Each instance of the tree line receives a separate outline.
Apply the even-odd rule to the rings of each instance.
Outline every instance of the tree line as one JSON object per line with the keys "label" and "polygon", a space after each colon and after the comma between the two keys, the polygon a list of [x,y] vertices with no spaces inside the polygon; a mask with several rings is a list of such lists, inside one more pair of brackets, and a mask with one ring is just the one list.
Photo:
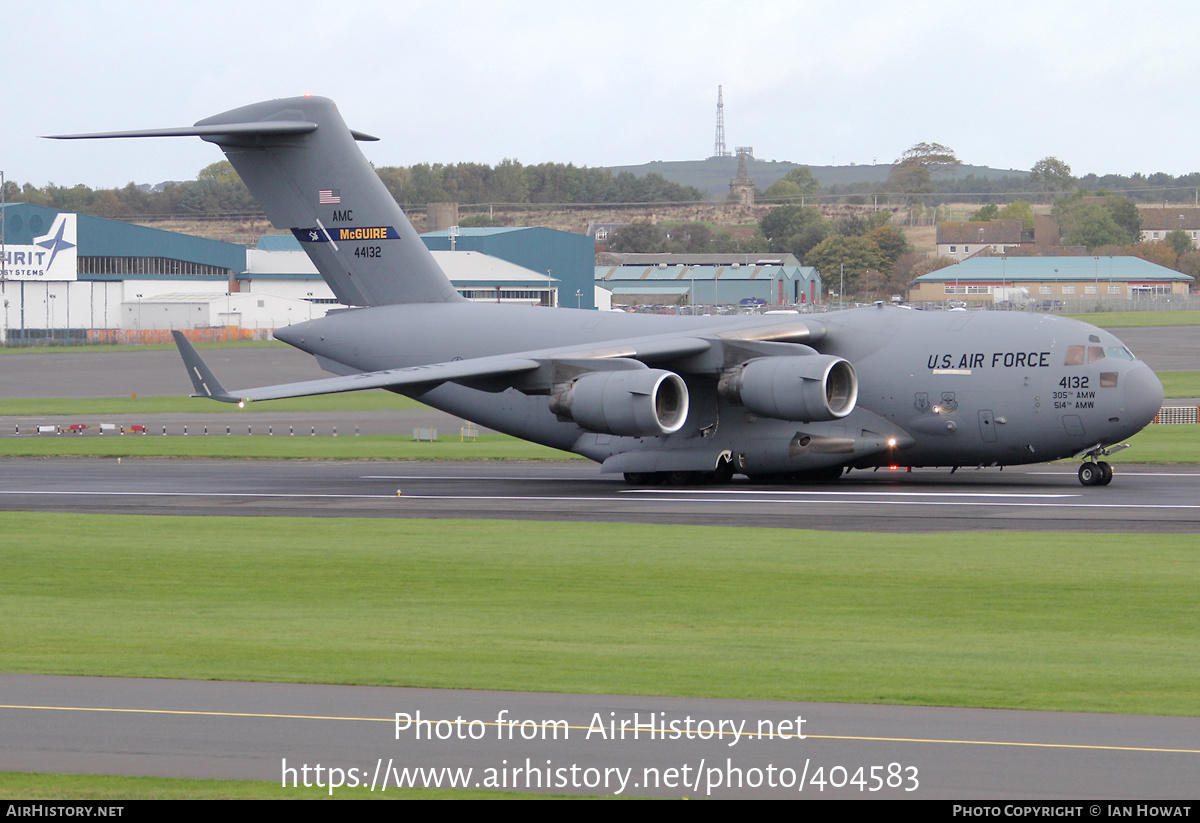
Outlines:
{"label": "tree line", "polygon": [[455,202],[461,204],[503,204],[507,205],[558,204],[682,203],[698,202],[704,199],[704,193],[695,187],[672,183],[656,172],[638,176],[628,172],[613,173],[599,168],[577,167],[572,164],[552,163],[525,166],[517,161],[507,159],[494,167],[476,163],[438,164],[420,164],[409,167],[381,167],[377,172],[392,195],[401,205],[423,205],[436,202]]}
{"label": "tree line", "polygon": [[983,203],[1005,203],[1017,197],[1048,204],[1063,196],[1082,190],[1105,193],[1119,193],[1135,202],[1185,201],[1200,199],[1200,172],[1177,176],[1162,172],[1146,175],[1140,173],[1073,176],[1070,166],[1061,159],[1050,156],[1041,159],[1029,170],[996,177],[958,174],[962,164],[953,149],[940,144],[923,142],[913,146],[895,160],[885,182],[866,182],[823,186],[808,167],[799,167],[758,194],[761,200],[785,203],[819,199],[827,202],[840,199],[853,204],[863,204],[866,196],[883,196],[906,205],[917,203],[930,204],[950,198]]}
{"label": "tree line", "polygon": [[[589,204],[697,202],[705,196],[698,188],[671,183],[655,172],[639,177],[625,171],[615,175],[605,170],[555,163],[527,166],[507,159],[495,167],[474,163],[419,165],[408,167],[385,167],[376,170],[387,189],[403,207],[422,206],[433,202],[457,202],[463,204]],[[260,213],[260,208],[228,160],[202,168],[195,181],[167,183],[155,189],[130,183],[123,188],[93,189],[81,184],[69,188],[52,183],[39,187],[10,180],[5,183],[5,202],[24,202],[82,214],[115,219],[145,216],[181,216]]]}

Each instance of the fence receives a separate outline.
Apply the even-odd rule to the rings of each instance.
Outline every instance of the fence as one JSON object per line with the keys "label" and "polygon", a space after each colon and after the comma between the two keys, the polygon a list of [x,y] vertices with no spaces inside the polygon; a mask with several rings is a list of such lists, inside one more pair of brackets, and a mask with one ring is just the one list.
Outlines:
{"label": "fence", "polygon": [[[63,329],[27,330],[10,330],[8,339],[2,344],[4,348],[63,347],[94,345],[109,345],[173,343],[172,332],[168,329],[123,330],[119,329]],[[213,342],[259,340],[271,340],[273,329],[255,329],[236,326],[221,326],[180,329],[188,339],[194,342]]]}
{"label": "fence", "polygon": [[1195,424],[1200,423],[1200,406],[1185,406],[1183,407],[1163,407],[1152,423],[1157,424]]}
{"label": "fence", "polygon": [[[114,344],[173,343],[172,331],[163,329],[124,330],[120,329],[88,329],[86,344]],[[185,329],[180,330],[192,342],[216,342],[246,340],[270,340],[273,329],[252,329],[235,326],[220,326]]]}

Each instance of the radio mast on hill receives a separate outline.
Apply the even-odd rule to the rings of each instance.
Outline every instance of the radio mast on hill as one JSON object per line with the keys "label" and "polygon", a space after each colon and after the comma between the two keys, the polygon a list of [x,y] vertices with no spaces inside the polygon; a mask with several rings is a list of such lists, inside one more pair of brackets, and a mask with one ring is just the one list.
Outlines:
{"label": "radio mast on hill", "polygon": [[718,85],[718,97],[716,115],[716,129],[714,149],[714,157],[725,157],[732,155],[726,150],[723,111],[723,97],[722,86]]}

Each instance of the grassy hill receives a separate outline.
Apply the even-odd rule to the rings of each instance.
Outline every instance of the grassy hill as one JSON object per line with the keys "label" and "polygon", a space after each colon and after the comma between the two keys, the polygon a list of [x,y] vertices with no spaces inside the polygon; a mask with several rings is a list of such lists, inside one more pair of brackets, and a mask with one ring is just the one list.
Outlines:
{"label": "grassy hill", "polygon": [[[724,197],[728,192],[729,181],[737,175],[737,158],[727,157],[687,161],[656,161],[640,165],[609,167],[612,173],[628,172],[640,176],[650,173],[657,173],[671,182],[693,186],[706,192],[709,196]],[[810,170],[823,186],[844,185],[859,183],[884,183],[892,167],[890,163],[867,165],[831,166],[809,165]],[[748,173],[759,189],[764,189],[790,172],[805,164],[751,158],[748,162]],[[971,175],[995,179],[1014,176],[1025,177],[1029,171],[1005,170],[984,167],[963,165],[958,168],[956,177],[963,178]]]}

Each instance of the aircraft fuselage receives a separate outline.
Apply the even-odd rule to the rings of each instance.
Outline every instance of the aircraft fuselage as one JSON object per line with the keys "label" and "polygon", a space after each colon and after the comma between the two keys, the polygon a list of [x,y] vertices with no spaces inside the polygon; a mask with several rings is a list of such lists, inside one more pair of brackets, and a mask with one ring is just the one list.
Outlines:
{"label": "aircraft fuselage", "polygon": [[[852,362],[858,381],[857,408],[845,418],[820,422],[781,420],[756,415],[719,395],[716,375],[688,371],[688,358],[666,359],[652,366],[681,373],[691,398],[687,423],[677,432],[656,437],[627,437],[583,431],[573,422],[560,420],[549,410],[546,398],[509,389],[497,391],[449,383],[417,395],[423,402],[494,429],[606,463],[606,471],[701,471],[726,453],[740,472],[757,475],[804,472],[836,465],[875,466],[1017,465],[1058,459],[1119,442],[1148,425],[1162,404],[1162,388],[1155,375],[1110,332],[1055,315],[989,312],[921,312],[881,306],[800,317],[797,340],[816,325],[807,343],[819,352]],[[278,331],[277,336],[315,355],[342,373],[398,368],[535,349],[549,339],[566,348],[660,335],[717,335],[729,330],[777,329],[789,321],[780,316],[682,317],[487,305],[446,307],[401,305],[350,310]],[[478,328],[470,320],[474,312],[481,314]]]}

